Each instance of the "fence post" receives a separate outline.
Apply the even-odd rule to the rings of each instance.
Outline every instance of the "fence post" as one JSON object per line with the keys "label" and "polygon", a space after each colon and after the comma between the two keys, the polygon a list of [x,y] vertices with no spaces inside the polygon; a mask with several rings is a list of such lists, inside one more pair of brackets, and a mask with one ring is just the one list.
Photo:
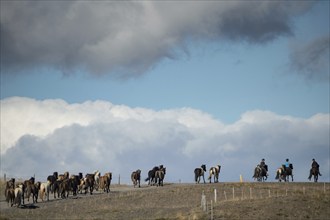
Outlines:
{"label": "fence post", "polygon": [[214,198],[215,204],[217,201],[217,191],[215,187],[214,189]]}
{"label": "fence post", "polygon": [[119,173],[118,184],[119,186],[120,184],[120,175]]}
{"label": "fence post", "polygon": [[201,200],[201,206],[204,212],[206,211],[206,200],[205,195],[203,190]]}
{"label": "fence post", "polygon": [[213,220],[213,201],[211,199],[211,220]]}
{"label": "fence post", "polygon": [[232,188],[233,194],[233,200],[235,200],[235,191],[234,187]]}

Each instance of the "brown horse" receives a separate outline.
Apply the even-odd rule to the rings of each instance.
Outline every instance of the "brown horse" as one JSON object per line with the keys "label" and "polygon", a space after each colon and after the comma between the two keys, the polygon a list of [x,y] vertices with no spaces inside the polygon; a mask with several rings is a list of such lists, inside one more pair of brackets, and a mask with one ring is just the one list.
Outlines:
{"label": "brown horse", "polygon": [[[166,172],[166,167],[162,167],[162,168],[159,169],[161,170],[157,170],[155,174],[155,182],[157,185],[158,186],[163,186],[163,182]],[[158,181],[158,185],[157,183]]]}
{"label": "brown horse", "polygon": [[133,183],[134,189],[137,184],[138,184],[139,189],[140,187],[141,171],[139,168],[138,170],[137,170],[133,172],[132,171],[131,178],[131,179]]}
{"label": "brown horse", "polygon": [[311,172],[310,170],[310,175],[308,179],[311,180],[312,175],[314,178],[314,182],[317,182],[318,180],[319,173],[319,169],[316,167],[312,167]]}

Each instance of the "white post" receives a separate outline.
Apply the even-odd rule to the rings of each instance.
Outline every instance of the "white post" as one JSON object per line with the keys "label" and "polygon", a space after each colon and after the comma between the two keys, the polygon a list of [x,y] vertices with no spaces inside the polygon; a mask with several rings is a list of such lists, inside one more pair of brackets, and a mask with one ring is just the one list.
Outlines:
{"label": "white post", "polygon": [[271,193],[270,189],[268,190],[269,198],[271,197]]}
{"label": "white post", "polygon": [[205,213],[206,210],[206,198],[203,190],[201,201],[201,207]]}
{"label": "white post", "polygon": [[214,189],[214,198],[215,204],[217,201],[217,191],[215,187]]}
{"label": "white post", "polygon": [[252,188],[250,186],[250,199],[252,199]]}
{"label": "white post", "polygon": [[326,192],[326,183],[324,181],[324,183],[323,190],[325,194]]}
{"label": "white post", "polygon": [[211,199],[211,220],[213,220],[213,201]]}
{"label": "white post", "polygon": [[234,187],[232,188],[233,194],[233,201],[235,198],[235,192]]}
{"label": "white post", "polygon": [[227,201],[226,191],[224,191],[225,200]]}

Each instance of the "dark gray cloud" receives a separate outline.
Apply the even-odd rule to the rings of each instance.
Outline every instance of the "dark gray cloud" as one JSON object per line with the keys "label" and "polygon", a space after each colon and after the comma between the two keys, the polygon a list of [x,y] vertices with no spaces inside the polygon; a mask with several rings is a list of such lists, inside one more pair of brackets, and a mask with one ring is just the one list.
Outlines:
{"label": "dark gray cloud", "polygon": [[325,35],[306,43],[302,43],[302,42],[294,44],[291,50],[290,58],[292,70],[296,73],[302,75],[308,79],[328,83],[330,79],[329,66],[330,54],[329,56],[330,42],[330,35]]}
{"label": "dark gray cloud", "polygon": [[83,70],[93,74],[113,74],[120,77],[133,76],[144,73],[164,58],[175,59],[179,50],[185,51],[185,41],[190,40],[242,40],[252,43],[262,43],[270,41],[280,36],[292,34],[292,18],[305,12],[311,7],[311,3],[301,2],[299,4],[280,1],[253,1],[243,2],[239,1],[199,2],[170,2],[100,1],[94,2],[74,1],[1,1],[1,64],[4,72],[14,72],[44,67],[50,67],[68,73]]}

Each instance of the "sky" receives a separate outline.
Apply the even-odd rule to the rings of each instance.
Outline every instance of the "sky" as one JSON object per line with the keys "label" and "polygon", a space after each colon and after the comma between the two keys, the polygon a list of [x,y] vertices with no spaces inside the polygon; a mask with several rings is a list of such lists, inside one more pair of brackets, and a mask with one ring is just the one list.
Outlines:
{"label": "sky", "polygon": [[130,172],[141,168],[143,177],[154,166],[162,164],[167,167],[166,180],[172,182],[194,182],[193,170],[203,164],[208,167],[222,165],[220,181],[238,181],[241,174],[245,181],[252,181],[254,167],[264,158],[269,167],[270,182],[274,180],[276,170],[288,157],[294,166],[295,181],[307,181],[312,158],[320,163],[322,176],[319,180],[329,182],[330,174],[329,54],[329,1],[123,1],[1,1],[1,175],[26,178],[34,174],[42,180],[54,172],[88,173],[98,170],[102,173],[110,171],[123,182],[130,183]]}

